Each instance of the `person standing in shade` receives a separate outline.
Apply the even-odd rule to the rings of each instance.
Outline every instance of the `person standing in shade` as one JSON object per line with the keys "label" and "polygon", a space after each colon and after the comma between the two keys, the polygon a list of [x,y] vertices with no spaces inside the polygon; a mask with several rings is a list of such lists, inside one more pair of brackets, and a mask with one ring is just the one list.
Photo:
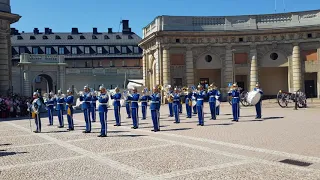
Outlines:
{"label": "person standing in shade", "polygon": [[58,90],[58,93],[56,99],[57,104],[56,107],[57,112],[59,121],[59,125],[58,128],[63,128],[64,126],[64,116],[63,118],[64,104],[65,102],[64,95],[61,90]]}
{"label": "person standing in shade", "polygon": [[239,93],[237,84],[233,84],[232,88],[229,92],[228,94],[232,97],[232,101],[231,99],[232,104],[232,108],[233,120],[231,121],[235,121],[238,122],[239,118],[239,114],[240,108],[239,109],[240,97],[240,93]]}
{"label": "person standing in shade", "polygon": [[186,106],[187,118],[191,118],[192,116],[192,89],[190,88],[188,88],[188,93],[189,94],[185,95],[185,102]]}
{"label": "person standing in shade", "polygon": [[107,93],[106,89],[102,84],[99,89],[100,91],[100,96],[98,97],[99,105],[98,109],[99,113],[99,115],[101,126],[101,131],[99,136],[97,137],[106,137],[107,135],[107,119],[108,105],[109,97]]}
{"label": "person standing in shade", "polygon": [[199,84],[198,87],[198,93],[196,94],[197,102],[196,104],[197,108],[198,117],[199,123],[198,125],[200,126],[204,126],[204,117],[203,106],[204,98],[206,95],[205,91],[203,90],[203,86]]}
{"label": "person standing in shade", "polygon": [[45,104],[47,108],[48,114],[49,123],[48,126],[52,126],[53,124],[53,118],[54,106],[55,102],[54,93],[52,92],[50,92],[48,97],[45,101]]}
{"label": "person standing in shade", "polygon": [[179,112],[179,107],[180,105],[178,104],[182,104],[180,102],[180,96],[178,88],[177,87],[174,89],[173,98],[173,106],[175,121],[174,123],[180,123]]}
{"label": "person standing in shade", "polygon": [[[216,105],[216,115],[219,115],[220,113],[220,103],[217,107]],[[218,99],[221,103],[221,94],[219,90],[217,88],[217,93]]]}
{"label": "person standing in shade", "polygon": [[[256,113],[256,119],[261,119],[262,115],[262,107],[261,109],[262,103],[262,97],[261,97],[258,103],[255,105]],[[256,91],[261,94],[261,96],[263,95],[263,92],[260,88],[260,86],[257,82],[255,89],[254,87],[254,91]]]}
{"label": "person standing in shade", "polygon": [[[128,95],[130,95],[127,93],[131,93],[129,91],[128,92],[124,92],[124,96],[127,96],[125,99],[126,107],[126,111],[128,120],[130,117],[131,119],[131,109],[130,104],[131,106],[131,101],[129,99]],[[125,94],[126,93],[128,94]]]}
{"label": "person standing in shade", "polygon": [[82,103],[82,109],[84,113],[84,117],[86,125],[86,127],[85,131],[82,132],[85,133],[91,133],[91,128],[90,111],[91,97],[91,93],[88,86],[84,86],[84,90],[83,94],[80,95],[80,100]]}
{"label": "person standing in shade", "polygon": [[216,86],[213,84],[212,83],[209,87],[208,95],[209,97],[209,104],[211,115],[211,120],[216,120],[216,107],[217,93]]}
{"label": "person standing in shade", "polygon": [[116,121],[116,124],[113,126],[121,126],[121,116],[120,112],[121,104],[120,105],[121,95],[120,90],[117,86],[115,89],[115,92],[117,92],[113,95],[111,95],[111,99],[115,100],[114,101],[113,103],[114,109],[114,113]]}
{"label": "person standing in shade", "polygon": [[65,99],[66,105],[67,115],[68,125],[68,129],[69,131],[73,131],[74,129],[73,113],[74,113],[73,107],[74,97],[72,93],[72,90],[69,88],[67,91],[67,97]]}
{"label": "person standing in shade", "polygon": [[147,106],[148,100],[148,96],[146,95],[147,91],[145,90],[142,91],[143,95],[140,100],[141,104],[142,114],[142,120],[145,120],[146,118]]}
{"label": "person standing in shade", "polygon": [[41,131],[41,122],[40,113],[42,106],[43,103],[41,101],[39,97],[39,96],[38,92],[34,92],[33,95],[33,100],[31,105],[31,109],[32,117],[33,118],[35,119],[36,129],[34,132],[36,133],[40,133]]}
{"label": "person standing in shade", "polygon": [[132,129],[137,129],[139,126],[138,108],[139,107],[138,104],[138,102],[140,98],[140,94],[137,93],[137,89],[135,86],[133,89],[133,94],[128,96],[128,98],[131,102],[131,109],[132,115],[133,125]]}
{"label": "person standing in shade", "polygon": [[160,115],[159,110],[160,108],[161,96],[160,96],[158,87],[157,86],[153,88],[153,93],[150,97],[149,95],[150,105],[151,115],[153,123],[153,125],[154,129],[150,131],[158,132],[156,131],[160,131],[160,124],[159,119]]}
{"label": "person standing in shade", "polygon": [[97,95],[97,93],[96,92],[92,92],[91,102],[90,107],[90,113],[92,118],[92,122],[96,122],[96,101],[98,100]]}

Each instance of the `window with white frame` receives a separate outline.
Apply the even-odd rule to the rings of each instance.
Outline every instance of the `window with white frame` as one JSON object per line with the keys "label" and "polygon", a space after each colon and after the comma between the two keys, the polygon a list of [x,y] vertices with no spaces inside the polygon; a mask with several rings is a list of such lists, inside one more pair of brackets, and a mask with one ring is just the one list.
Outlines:
{"label": "window with white frame", "polygon": [[59,52],[57,53],[61,54],[64,54],[64,47],[59,47]]}
{"label": "window with white frame", "polygon": [[46,54],[51,54],[51,47],[46,47]]}
{"label": "window with white frame", "polygon": [[102,54],[102,47],[97,47],[97,52],[98,54]]}
{"label": "window with white frame", "polygon": [[90,54],[90,47],[85,47],[85,54]]}
{"label": "window with white frame", "polygon": [[122,47],[121,49],[121,53],[126,54],[127,52],[127,47]]}
{"label": "window with white frame", "polygon": [[126,66],[126,63],[124,59],[122,62],[122,66]]}
{"label": "window with white frame", "polygon": [[72,54],[77,54],[77,47],[72,47]]}
{"label": "window with white frame", "polygon": [[137,54],[139,53],[139,47],[134,47],[134,53]]}
{"label": "window with white frame", "polygon": [[112,66],[114,66],[112,59],[110,62],[109,60],[109,65]]}
{"label": "window with white frame", "polygon": [[38,47],[33,47],[32,50],[33,55],[34,54],[38,54]]}
{"label": "window with white frame", "polygon": [[20,54],[23,53],[25,53],[25,47],[20,47],[19,50]]}
{"label": "window with white frame", "polygon": [[108,53],[113,54],[115,53],[115,51],[114,47],[109,47],[109,51],[111,51]]}

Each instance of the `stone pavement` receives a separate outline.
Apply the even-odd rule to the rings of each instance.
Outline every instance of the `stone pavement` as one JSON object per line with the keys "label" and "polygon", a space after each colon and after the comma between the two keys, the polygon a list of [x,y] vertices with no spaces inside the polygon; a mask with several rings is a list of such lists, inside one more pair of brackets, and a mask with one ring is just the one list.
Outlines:
{"label": "stone pavement", "polygon": [[[58,121],[56,116],[54,120],[55,127],[46,126],[48,119],[42,117],[43,133],[39,134],[31,133],[28,119],[5,121],[0,121],[0,179],[57,179],[61,180],[68,179],[167,179],[286,179],[320,179],[320,111],[316,108],[293,110],[293,108],[281,108],[277,106],[273,106],[263,109],[263,120],[256,120],[254,107],[241,108],[241,115],[240,122],[231,122],[231,106],[223,102],[221,109],[221,114],[217,120],[209,120],[210,114],[206,103],[205,108],[205,127],[197,126],[197,119],[194,115],[192,119],[185,119],[185,107],[179,124],[173,124],[173,118],[168,118],[168,106],[161,106],[161,132],[151,132],[152,126],[149,109],[147,120],[141,120],[139,129],[131,129],[132,123],[131,119],[126,119],[125,108],[121,108],[122,116],[122,127],[113,127],[115,123],[112,109],[108,113],[108,138],[98,138],[100,127],[100,122],[93,123],[92,134],[83,134],[84,126],[83,114],[74,114],[76,130],[72,132],[65,131],[67,128],[57,129]],[[286,159],[312,163],[308,166],[295,165],[279,162]]]}

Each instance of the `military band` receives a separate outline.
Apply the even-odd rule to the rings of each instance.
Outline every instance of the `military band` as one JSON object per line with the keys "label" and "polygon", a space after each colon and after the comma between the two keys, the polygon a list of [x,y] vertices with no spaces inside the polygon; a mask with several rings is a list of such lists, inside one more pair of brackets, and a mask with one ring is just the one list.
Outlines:
{"label": "military band", "polygon": [[181,104],[180,100],[180,96],[178,88],[176,88],[174,89],[173,98],[173,107],[174,113],[175,123],[180,123],[180,116],[179,118],[180,110],[180,104]]}
{"label": "military band", "polygon": [[192,90],[191,88],[187,88],[187,92],[188,91],[186,95],[185,96],[185,102],[186,108],[187,118],[191,118],[192,116]]}
{"label": "military band", "polygon": [[63,128],[64,126],[64,119],[63,115],[64,109],[64,104],[65,102],[64,95],[63,95],[61,90],[58,90],[58,94],[56,96],[56,105],[57,103],[56,107],[59,123],[58,129],[59,128]]}
{"label": "military band", "polygon": [[173,117],[174,116],[173,113],[173,91],[171,87],[169,89],[169,93],[168,91],[167,96],[169,111],[169,117]]}
{"label": "military band", "polygon": [[153,88],[153,93],[149,98],[150,102],[150,106],[151,116],[153,124],[154,129],[151,131],[155,131],[154,132],[160,131],[160,121],[159,123],[160,113],[159,114],[160,107],[161,97],[159,93],[159,89],[157,86]]}
{"label": "military band", "polygon": [[208,93],[207,93],[209,97],[209,104],[211,115],[211,120],[216,120],[216,102],[218,99],[219,98],[218,95],[217,89],[215,85],[213,84],[211,84],[209,88]]}
{"label": "military band", "polygon": [[107,135],[107,119],[108,105],[109,97],[107,93],[106,89],[102,84],[99,89],[100,90],[100,94],[98,98],[99,104],[98,108],[100,121],[101,125],[101,129],[100,134],[98,137],[106,137]]}
{"label": "military band", "polygon": [[137,93],[137,88],[133,88],[133,94],[130,94],[128,97],[128,98],[131,102],[131,109],[132,115],[133,127],[131,128],[136,129],[139,127],[138,106],[139,108],[138,103],[140,98],[140,94]]}
{"label": "military band", "polygon": [[88,86],[84,86],[84,91],[81,95],[80,93],[80,100],[82,103],[82,108],[86,125],[86,127],[85,131],[82,132],[85,133],[90,133],[91,131],[91,126],[90,113],[91,97],[91,93]]}
{"label": "military band", "polygon": [[147,108],[149,97],[147,94],[148,93],[148,89],[146,88],[143,90],[142,91],[143,95],[142,96],[140,99],[142,112],[142,120],[145,120],[146,118]]}
{"label": "military band", "polygon": [[129,100],[129,96],[127,96],[127,93],[130,93],[128,92],[124,92],[124,96],[126,96],[125,101],[126,104],[125,104],[127,116],[128,119],[131,118],[131,109],[130,104],[131,106],[131,101]]}
{"label": "military band", "polygon": [[228,92],[229,96],[233,97],[232,98],[232,102],[231,100],[232,106],[232,107],[233,121],[234,121],[238,122],[240,113],[240,106],[239,108],[240,102],[240,92],[239,92],[237,84],[233,84],[232,89]]}
{"label": "military band", "polygon": [[110,96],[112,100],[113,99],[114,100],[113,104],[114,108],[114,115],[116,120],[116,124],[113,126],[121,126],[121,115],[120,111],[121,105],[120,103],[121,97],[120,89],[117,87],[116,86],[115,91],[116,93]]}
{"label": "military band", "polygon": [[96,101],[98,100],[96,92],[92,92],[91,102],[90,107],[90,113],[92,120],[92,122],[96,122]]}
{"label": "military band", "polygon": [[197,91],[196,96],[197,104],[196,102],[198,117],[199,124],[197,125],[204,126],[204,115],[203,108],[204,102],[204,98],[206,95],[205,90],[204,92],[203,86],[199,84],[198,87],[198,93]]}
{"label": "military band", "polygon": [[[260,99],[256,105],[255,104],[256,114],[256,119],[261,119],[262,115],[260,114],[262,113],[261,110],[262,112],[261,108],[262,102],[262,98],[260,98]],[[261,94],[262,96],[263,94],[263,92],[260,88],[260,86],[257,82],[255,89],[254,87],[254,91],[255,91]]]}
{"label": "military band", "polygon": [[69,131],[73,131],[74,129],[73,112],[74,114],[73,105],[74,98],[72,94],[72,90],[70,89],[68,89],[67,92],[67,97],[65,97],[66,107],[67,112],[68,128]]}
{"label": "military band", "polygon": [[49,123],[48,126],[52,126],[53,124],[53,118],[54,108],[55,102],[54,93],[52,92],[50,92],[47,98],[45,95],[44,103],[45,103],[48,114]]}

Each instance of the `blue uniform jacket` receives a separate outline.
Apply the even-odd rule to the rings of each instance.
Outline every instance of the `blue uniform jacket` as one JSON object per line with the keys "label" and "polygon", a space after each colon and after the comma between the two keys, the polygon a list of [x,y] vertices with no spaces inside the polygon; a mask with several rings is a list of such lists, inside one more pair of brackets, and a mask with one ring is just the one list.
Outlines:
{"label": "blue uniform jacket", "polygon": [[36,100],[35,98],[32,102],[32,104],[38,111],[39,113],[42,107],[42,103],[40,99],[38,97]]}
{"label": "blue uniform jacket", "polygon": [[[192,100],[197,100],[197,95],[194,91],[191,95]],[[196,105],[195,103],[194,106]]]}
{"label": "blue uniform jacket", "polygon": [[[263,91],[262,90],[258,88],[254,88],[254,91],[258,91],[261,95],[262,96],[263,95]],[[262,98],[260,98],[260,101],[262,101]]]}
{"label": "blue uniform jacket", "polygon": [[74,97],[71,95],[67,96],[65,99],[66,105],[66,109],[68,109],[69,105],[71,108],[74,100]]}
{"label": "blue uniform jacket", "polygon": [[57,105],[56,106],[56,110],[60,111],[58,110],[64,110],[64,105],[65,99],[63,98],[58,98],[60,97],[56,98]]}
{"label": "blue uniform jacket", "polygon": [[219,90],[217,90],[217,96],[219,97],[218,100],[221,101],[222,97],[221,98],[221,94]]}
{"label": "blue uniform jacket", "polygon": [[150,110],[158,110],[160,109],[161,97],[159,93],[156,93],[152,94],[150,97],[149,95],[150,105]]}
{"label": "blue uniform jacket", "polygon": [[143,95],[140,100],[141,100],[141,106],[147,106],[147,102],[149,98],[147,97],[149,96]]}
{"label": "blue uniform jacket", "polygon": [[107,112],[108,110],[108,103],[109,99],[108,95],[104,94],[101,94],[98,98],[99,104],[98,111],[101,112]]}
{"label": "blue uniform jacket", "polygon": [[173,96],[173,102],[175,105],[179,105],[180,103],[180,95],[176,93],[173,94],[174,98]]}
{"label": "blue uniform jacket", "polygon": [[195,105],[199,106],[203,106],[204,98],[206,95],[205,91],[201,90],[197,95],[196,93],[197,104]]}
{"label": "blue uniform jacket", "polygon": [[46,105],[48,109],[53,109],[55,104],[55,98],[50,98],[52,99],[47,99],[47,101],[45,102],[45,106]]}
{"label": "blue uniform jacket", "polygon": [[232,102],[233,104],[241,102],[240,101],[240,92],[237,90],[233,90],[227,94],[229,94],[229,96],[232,96]]}
{"label": "blue uniform jacket", "polygon": [[131,108],[138,108],[138,103],[140,96],[140,94],[136,93],[135,93],[130,96],[128,96],[128,98],[131,102]]}
{"label": "blue uniform jacket", "polygon": [[129,96],[129,94],[125,100],[126,104],[129,104],[130,106],[131,102]]}
{"label": "blue uniform jacket", "polygon": [[185,102],[186,104],[190,102],[189,101],[193,100],[192,99],[192,93],[191,92],[186,95],[185,96]]}
{"label": "blue uniform jacket", "polygon": [[114,106],[120,106],[121,93],[117,93],[113,95],[112,94],[111,99],[113,99],[114,100],[113,105]]}
{"label": "blue uniform jacket", "polygon": [[215,102],[216,100],[216,96],[218,95],[218,91],[216,90],[212,90],[207,93],[207,94],[209,97],[209,102]]}
{"label": "blue uniform jacket", "polygon": [[80,101],[82,101],[82,109],[89,109],[90,108],[91,98],[91,94],[89,93],[84,93],[83,96],[80,96]]}
{"label": "blue uniform jacket", "polygon": [[96,101],[98,100],[97,96],[92,96],[91,99],[91,107],[96,107]]}

